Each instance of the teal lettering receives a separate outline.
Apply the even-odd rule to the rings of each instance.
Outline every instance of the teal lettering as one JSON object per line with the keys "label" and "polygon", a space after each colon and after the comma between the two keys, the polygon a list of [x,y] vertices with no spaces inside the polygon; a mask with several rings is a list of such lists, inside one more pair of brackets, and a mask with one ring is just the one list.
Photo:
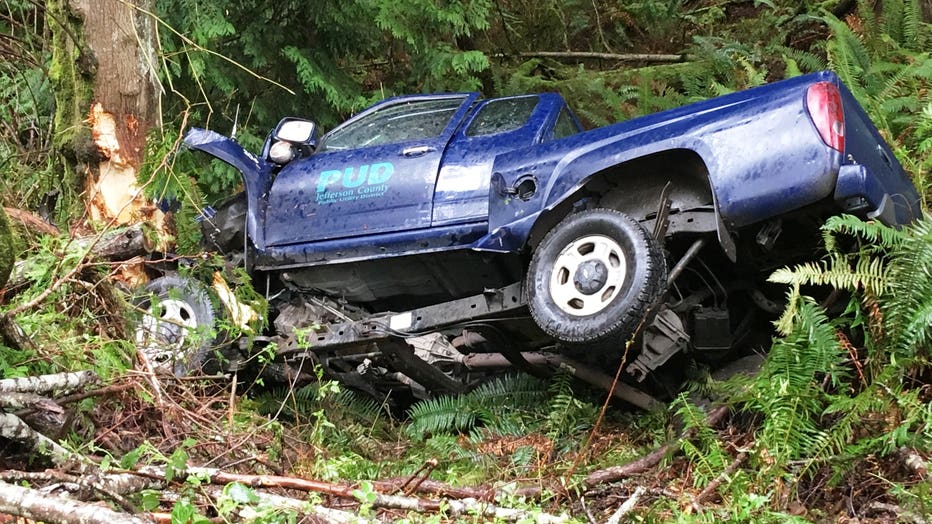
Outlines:
{"label": "teal lettering", "polygon": [[370,172],[368,178],[368,185],[375,185],[387,182],[393,174],[394,166],[390,163],[377,163],[371,165]]}
{"label": "teal lettering", "polygon": [[347,167],[344,172],[343,185],[348,188],[354,188],[363,184],[367,178],[370,166],[368,165],[361,165],[358,170],[358,174],[354,174],[354,169],[351,167]]}
{"label": "teal lettering", "polygon": [[316,191],[319,193],[326,191],[328,185],[335,183],[340,180],[343,174],[340,170],[327,170],[320,173]]}

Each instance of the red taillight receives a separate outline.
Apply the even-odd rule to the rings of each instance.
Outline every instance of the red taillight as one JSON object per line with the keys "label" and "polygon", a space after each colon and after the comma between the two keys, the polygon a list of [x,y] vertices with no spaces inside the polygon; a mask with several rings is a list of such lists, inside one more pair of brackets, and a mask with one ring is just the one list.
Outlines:
{"label": "red taillight", "polygon": [[818,82],[809,87],[807,94],[807,107],[811,117],[824,143],[836,150],[843,153],[845,144],[844,129],[845,129],[843,108],[840,94],[837,86],[830,82]]}

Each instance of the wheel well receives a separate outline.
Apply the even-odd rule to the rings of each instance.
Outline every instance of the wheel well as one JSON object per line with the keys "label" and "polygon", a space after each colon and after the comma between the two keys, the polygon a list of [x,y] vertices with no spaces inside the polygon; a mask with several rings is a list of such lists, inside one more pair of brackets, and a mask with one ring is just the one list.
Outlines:
{"label": "wheel well", "polygon": [[579,189],[551,210],[541,215],[532,228],[528,243],[533,248],[547,232],[573,210],[582,208],[601,207],[619,210],[639,221],[650,218],[657,210],[661,193],[666,185],[670,183],[671,212],[680,212],[713,205],[714,199],[707,168],[701,157],[692,150],[676,149],[653,154],[612,166],[590,176]]}

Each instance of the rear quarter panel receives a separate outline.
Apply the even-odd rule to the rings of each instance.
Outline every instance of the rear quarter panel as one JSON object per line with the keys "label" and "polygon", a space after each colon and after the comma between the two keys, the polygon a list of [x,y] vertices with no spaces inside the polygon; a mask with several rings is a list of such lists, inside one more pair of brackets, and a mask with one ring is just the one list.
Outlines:
{"label": "rear quarter panel", "polygon": [[[806,88],[814,82],[825,80],[836,82],[835,74],[822,72],[748,90],[578,134],[571,137],[499,156],[494,164],[490,211],[490,237],[479,245],[514,249],[516,243],[523,243],[536,216],[560,203],[592,177],[627,161],[666,150],[685,149],[695,151],[706,165],[717,208],[728,227],[736,228],[785,213],[830,196],[833,192],[842,155],[822,142],[805,108]],[[540,190],[528,201],[505,197],[495,191],[528,174],[537,177]]]}

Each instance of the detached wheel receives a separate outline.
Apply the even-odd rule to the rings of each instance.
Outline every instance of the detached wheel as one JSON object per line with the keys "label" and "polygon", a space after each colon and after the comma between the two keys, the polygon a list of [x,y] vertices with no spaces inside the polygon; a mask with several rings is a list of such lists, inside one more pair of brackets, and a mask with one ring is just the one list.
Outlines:
{"label": "detached wheel", "polygon": [[137,351],[143,354],[156,370],[178,376],[184,376],[201,369],[208,357],[215,340],[214,324],[217,317],[206,286],[195,280],[178,276],[164,276],[150,282],[145,288],[144,295],[136,301],[136,305],[143,313],[135,328],[135,340]]}
{"label": "detached wheel", "polygon": [[656,241],[633,219],[618,211],[607,209],[593,209],[569,215],[545,236],[534,253],[528,270],[526,283],[530,313],[539,327],[554,338],[571,346],[593,346],[597,349],[612,349],[624,344],[638,326],[651,305],[663,293],[666,268],[662,252]]}

